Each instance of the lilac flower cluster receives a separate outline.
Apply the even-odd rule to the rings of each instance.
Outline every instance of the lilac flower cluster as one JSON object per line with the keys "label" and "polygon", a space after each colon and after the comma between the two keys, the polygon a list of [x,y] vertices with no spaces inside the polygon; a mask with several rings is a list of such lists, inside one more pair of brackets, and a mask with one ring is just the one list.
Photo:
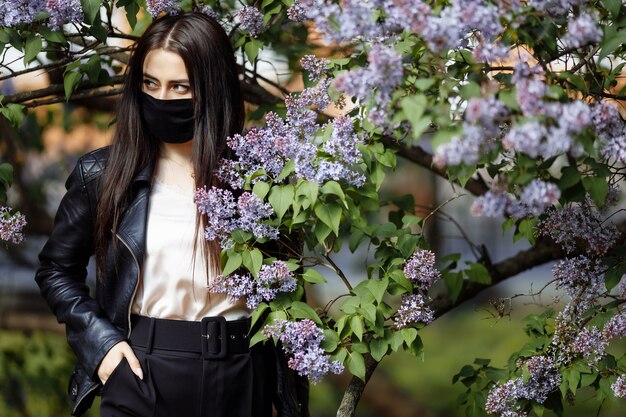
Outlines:
{"label": "lilac flower cluster", "polygon": [[153,17],[157,17],[160,13],[175,14],[180,13],[181,9],[176,0],[146,0],[146,6],[147,10]]}
{"label": "lilac flower cluster", "polygon": [[368,66],[340,74],[335,78],[334,85],[336,89],[370,104],[369,111],[369,120],[373,123],[380,126],[386,126],[387,112],[392,93],[403,80],[403,74],[402,57],[396,52],[392,46],[386,46],[378,43],[373,45],[368,54]]}
{"label": "lilac flower cluster", "polygon": [[327,58],[319,58],[314,55],[306,55],[301,58],[300,63],[302,69],[308,72],[308,75],[311,82],[316,82],[320,81],[323,77],[327,77],[330,72],[328,67],[330,62]]}
{"label": "lilac flower cluster", "polygon": [[230,191],[213,186],[208,192],[205,188],[197,189],[194,199],[200,213],[206,215],[208,223],[205,232],[205,238],[210,241],[219,240],[221,247],[226,248],[232,247],[233,242],[230,238],[230,233],[237,229],[252,233],[257,238],[278,239],[278,229],[261,222],[273,215],[273,210],[269,203],[265,203],[254,194],[247,192],[242,193],[236,203],[233,195]]}
{"label": "lilac flower cluster", "polygon": [[603,331],[603,338],[608,341],[615,338],[621,338],[626,336],[626,312],[621,312],[610,319],[605,325]]}
{"label": "lilac flower cluster", "polygon": [[530,5],[540,11],[545,12],[549,14],[554,17],[561,16],[567,13],[572,7],[584,4],[586,0],[530,0],[529,5]]}
{"label": "lilac flower cluster", "polygon": [[433,161],[438,166],[466,164],[471,165],[477,163],[481,155],[485,154],[493,150],[496,144],[496,138],[503,134],[499,124],[506,120],[509,112],[501,101],[493,97],[487,98],[473,98],[469,100],[464,114],[463,133],[459,136],[454,137],[450,142],[438,147],[435,152]]}
{"label": "lilac flower cluster", "polygon": [[71,22],[79,23],[83,21],[83,12],[80,0],[31,0],[27,1],[21,0],[5,0],[0,9],[0,27],[14,27],[23,24],[28,24],[33,23],[38,14],[43,12],[48,13],[49,17],[46,24],[52,29],[59,29],[63,24]]}
{"label": "lilac flower cluster", "polygon": [[579,332],[571,346],[573,352],[582,354],[589,362],[591,364],[595,363],[605,355],[606,348],[608,344],[601,331],[595,327],[590,328],[586,328]]}
{"label": "lilac flower cluster", "polygon": [[223,160],[217,173],[218,177],[235,189],[242,188],[244,184],[244,178],[256,174],[256,181],[277,178],[289,160],[293,160],[295,164],[295,177],[321,183],[329,179],[342,180],[357,187],[363,185],[365,178],[355,166],[363,160],[357,145],[363,141],[354,131],[354,120],[348,116],[340,116],[325,125],[325,129],[333,128],[330,137],[322,146],[323,150],[327,155],[318,155],[318,146],[314,143],[316,133],[320,128],[316,121],[316,114],[306,107],[310,105],[327,106],[329,99],[327,93],[328,79],[323,79],[318,86],[305,90],[298,98],[291,96],[286,99],[287,113],[286,121],[282,120],[279,116],[271,112],[266,116],[266,126],[262,128],[253,128],[244,135],[236,135],[228,139],[228,146],[235,151],[236,160]]}
{"label": "lilac flower cluster", "polygon": [[225,276],[219,275],[210,287],[210,291],[214,292],[227,294],[233,300],[243,297],[247,297],[246,302],[246,306],[250,309],[255,309],[262,301],[271,301],[276,297],[278,293],[287,293],[295,291],[297,287],[297,281],[288,267],[283,261],[276,261],[271,265],[262,265],[261,269],[256,280],[249,274],[240,275],[236,274]]}
{"label": "lilac flower cluster", "polygon": [[517,403],[520,399],[533,400],[539,403],[545,402],[549,394],[557,389],[561,381],[561,377],[553,360],[546,356],[534,356],[521,365],[527,369],[529,376],[526,380],[522,376],[508,381],[503,384],[496,385],[489,393],[487,399],[485,407],[486,411],[492,414],[499,414],[502,416],[523,416],[527,415]]}
{"label": "lilac flower cluster", "polygon": [[23,240],[23,229],[27,224],[25,216],[19,212],[11,213],[11,209],[7,207],[0,207],[0,239],[9,242],[16,244],[20,244]]}
{"label": "lilac flower cluster", "polygon": [[433,283],[441,278],[441,274],[435,267],[435,257],[434,253],[428,250],[418,249],[409,259],[404,267],[403,271],[406,277],[410,280],[422,291],[426,291],[431,287]]}
{"label": "lilac flower cluster", "polygon": [[620,234],[614,224],[601,221],[599,210],[594,208],[590,202],[585,201],[578,204],[572,204],[556,209],[549,210],[547,216],[538,224],[537,233],[541,236],[548,236],[561,246],[568,254],[578,250],[587,251],[598,256],[603,256],[614,244]]}
{"label": "lilac flower cluster", "polygon": [[615,396],[619,398],[626,398],[626,375],[622,375],[617,378],[617,380],[611,385],[611,389],[612,389]]}
{"label": "lilac flower cluster", "polygon": [[605,102],[600,102],[593,106],[592,111],[593,123],[598,136],[602,155],[609,160],[615,160],[626,164],[626,139],[625,124],[618,111],[615,107]]}
{"label": "lilac flower cluster", "polygon": [[420,294],[406,294],[401,296],[401,304],[397,312],[397,315],[394,320],[394,324],[397,329],[399,329],[407,327],[417,323],[421,323],[428,324],[434,320],[434,312],[431,308],[427,306],[424,297]]}
{"label": "lilac flower cluster", "polygon": [[582,12],[579,16],[568,23],[567,32],[563,40],[565,45],[570,48],[579,48],[591,44],[598,44],[602,39],[603,34],[602,30],[598,25],[598,17],[586,12]]}
{"label": "lilac flower cluster", "polygon": [[506,215],[516,218],[522,218],[530,216],[539,216],[548,208],[557,203],[560,196],[560,190],[556,184],[539,180],[532,180],[522,191],[518,199],[502,190],[497,189],[491,190],[476,199],[471,206],[470,211],[474,216],[493,217],[497,217]]}
{"label": "lilac flower cluster", "polygon": [[320,345],[324,338],[322,329],[318,328],[312,320],[305,319],[297,322],[293,322],[285,320],[276,320],[274,324],[265,326],[262,333],[267,337],[274,337],[279,339],[282,344],[283,349],[289,358],[288,366],[303,376],[307,376],[313,383],[318,383],[329,372],[337,374],[342,373],[344,369],[343,365],[338,361],[330,361],[330,356],[324,353]]}
{"label": "lilac flower cluster", "polygon": [[71,22],[83,22],[83,12],[80,0],[47,0],[46,2],[45,9],[50,15],[48,26],[53,29],[59,29],[63,24]]}
{"label": "lilac flower cluster", "polygon": [[584,255],[581,255],[576,257],[563,259],[555,264],[552,270],[554,276],[556,280],[556,288],[563,289],[570,298],[575,299],[582,297],[590,299],[595,299],[605,291],[604,282],[604,269],[600,261],[596,259],[591,259]]}
{"label": "lilac flower cluster", "polygon": [[253,6],[243,6],[237,13],[236,18],[241,28],[248,31],[251,36],[255,38],[257,37],[266,29],[263,23],[263,14],[259,10],[259,9]]}

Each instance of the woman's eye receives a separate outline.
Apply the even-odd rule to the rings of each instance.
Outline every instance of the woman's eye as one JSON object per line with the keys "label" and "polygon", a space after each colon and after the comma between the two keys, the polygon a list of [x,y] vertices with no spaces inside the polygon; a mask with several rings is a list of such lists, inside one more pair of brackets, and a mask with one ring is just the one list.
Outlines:
{"label": "woman's eye", "polygon": [[189,86],[180,84],[178,84],[174,86],[174,88],[177,92],[181,93],[185,93],[189,91]]}
{"label": "woman's eye", "polygon": [[143,82],[147,89],[148,88],[152,88],[156,87],[156,85],[153,81],[145,79]]}

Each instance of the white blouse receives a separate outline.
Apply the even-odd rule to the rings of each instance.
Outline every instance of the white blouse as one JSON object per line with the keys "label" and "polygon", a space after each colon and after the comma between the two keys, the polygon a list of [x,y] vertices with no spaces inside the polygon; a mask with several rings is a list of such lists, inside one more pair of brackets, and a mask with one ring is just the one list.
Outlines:
{"label": "white blouse", "polygon": [[204,233],[199,233],[195,264],[192,256],[197,207],[193,201],[193,190],[184,190],[175,186],[165,184],[155,179],[151,191],[146,234],[146,253],[142,272],[132,307],[132,312],[144,316],[168,319],[198,321],[207,316],[224,316],[228,321],[249,316],[250,312],[245,305],[245,299],[231,301],[226,294],[209,292],[204,259],[202,255],[201,242]]}

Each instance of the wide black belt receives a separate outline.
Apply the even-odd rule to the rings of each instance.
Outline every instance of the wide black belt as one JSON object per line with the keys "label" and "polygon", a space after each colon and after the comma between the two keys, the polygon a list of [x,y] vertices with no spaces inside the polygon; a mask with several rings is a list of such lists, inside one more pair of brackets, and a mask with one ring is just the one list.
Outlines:
{"label": "wide black belt", "polygon": [[182,352],[200,353],[204,359],[220,359],[232,354],[249,352],[249,341],[250,319],[244,319],[228,321],[223,317],[219,316],[202,318],[202,321],[188,321],[152,318],[143,316],[131,315],[132,329],[130,339],[131,345],[146,349],[149,352],[155,349]]}

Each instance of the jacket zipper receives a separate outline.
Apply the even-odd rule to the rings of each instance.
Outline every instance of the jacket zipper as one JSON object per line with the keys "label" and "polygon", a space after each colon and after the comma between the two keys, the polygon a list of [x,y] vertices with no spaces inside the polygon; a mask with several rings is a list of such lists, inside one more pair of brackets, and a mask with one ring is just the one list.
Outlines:
{"label": "jacket zipper", "polygon": [[94,383],[94,385],[88,390],[79,398],[73,403],[75,404],[72,410],[72,415],[74,415],[80,404],[85,397],[93,391],[98,388],[99,384],[98,383]]}
{"label": "jacket zipper", "polygon": [[127,243],[122,238],[119,234],[116,233],[116,237],[121,241],[131,254],[135,262],[137,268],[138,274],[137,279],[130,302],[128,306],[128,328],[127,337],[130,337],[131,329],[131,314],[132,302],[137,292],[140,274],[140,268],[139,263],[135,254]]}

